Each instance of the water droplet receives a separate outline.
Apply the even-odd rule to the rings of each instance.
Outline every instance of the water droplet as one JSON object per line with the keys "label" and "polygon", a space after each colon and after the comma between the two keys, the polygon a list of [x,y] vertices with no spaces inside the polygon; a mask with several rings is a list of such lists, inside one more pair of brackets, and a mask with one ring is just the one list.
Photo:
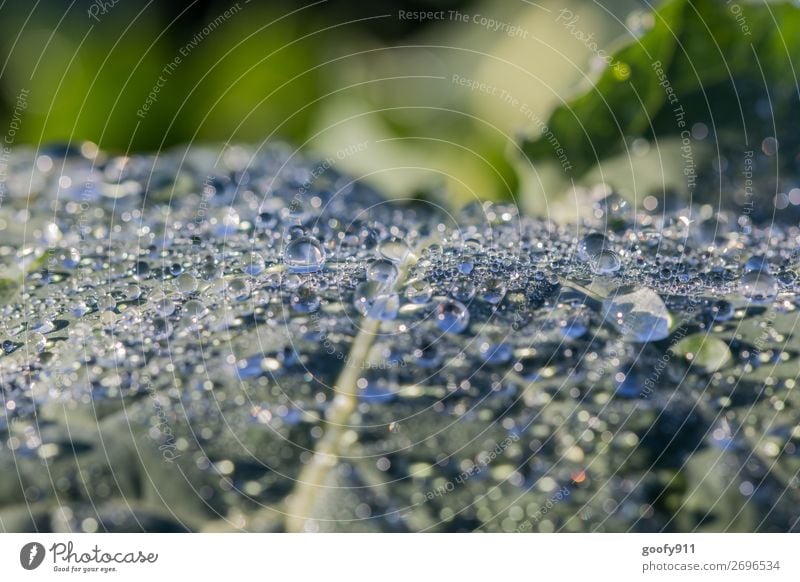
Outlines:
{"label": "water droplet", "polygon": [[30,330],[38,333],[45,334],[52,332],[56,327],[50,319],[42,319],[35,322],[31,325]]}
{"label": "water droplet", "polygon": [[200,275],[203,279],[208,281],[214,279],[219,275],[220,271],[216,258],[212,255],[206,255],[198,269]]}
{"label": "water droplet", "polygon": [[511,346],[507,343],[502,341],[496,342],[484,339],[479,341],[478,347],[480,356],[484,362],[490,365],[497,365],[507,363],[512,358],[513,352]]}
{"label": "water droplet", "polygon": [[506,286],[502,280],[498,278],[489,278],[484,283],[481,290],[481,293],[484,300],[493,305],[497,305],[502,301],[506,294],[507,290]]}
{"label": "water droplet", "polygon": [[147,278],[151,271],[150,265],[145,261],[138,261],[134,267],[134,276],[138,279],[142,280]]}
{"label": "water droplet", "polygon": [[455,281],[450,290],[450,295],[458,301],[465,302],[469,302],[475,297],[476,291],[476,286],[470,279],[463,277]]}
{"label": "water droplet", "polygon": [[46,337],[41,333],[30,331],[24,334],[22,339],[25,349],[30,352],[40,353],[45,349],[47,341]]}
{"label": "water droplet", "polygon": [[709,308],[710,314],[714,321],[721,322],[727,321],[734,315],[734,308],[728,301],[722,300],[717,300]]}
{"label": "water droplet", "polygon": [[408,283],[405,292],[405,296],[411,303],[419,305],[429,302],[432,298],[433,292],[432,286],[422,279],[414,279]]}
{"label": "water droplet", "polygon": [[325,254],[321,244],[318,240],[312,237],[302,236],[291,241],[287,244],[283,255],[284,263],[290,271],[297,273],[307,273],[319,271],[323,267],[325,260]]}
{"label": "water droplet", "polygon": [[255,276],[258,275],[264,271],[265,265],[263,257],[258,252],[252,252],[244,255],[241,262],[243,271],[248,274]]}
{"label": "water droplet", "polygon": [[163,317],[167,317],[173,314],[175,310],[175,304],[173,300],[167,297],[163,297],[153,302],[153,306],[156,312]]}
{"label": "water droplet", "polygon": [[175,279],[174,283],[177,291],[182,294],[186,295],[192,293],[197,290],[198,284],[196,279],[188,273],[183,273]]}
{"label": "water droplet", "polygon": [[590,233],[583,238],[579,243],[577,247],[577,254],[579,259],[583,261],[588,262],[600,252],[609,247],[609,242],[606,236],[600,233]]}
{"label": "water droplet", "polygon": [[641,343],[656,341],[666,338],[670,332],[671,317],[663,301],[656,292],[648,288],[643,288],[631,293],[610,297],[603,302],[604,310],[604,317],[613,324],[626,340]]}
{"label": "water droplet", "polygon": [[321,301],[319,296],[313,286],[308,284],[303,284],[292,294],[291,301],[291,305],[294,310],[303,313],[313,312],[319,309]]}
{"label": "water droplet", "polygon": [[366,316],[372,319],[383,321],[392,321],[396,319],[399,311],[400,303],[399,296],[395,293],[382,293],[374,297],[374,298]]}
{"label": "water droplet", "polygon": [[752,301],[757,303],[770,301],[776,297],[778,289],[777,282],[773,276],[768,273],[761,271],[751,271],[743,275],[739,282],[739,289],[743,295]]}
{"label": "water droplet", "polygon": [[399,237],[392,237],[381,242],[378,249],[381,255],[385,258],[396,263],[400,263],[406,260],[410,253],[410,249],[407,243]]}
{"label": "water droplet", "polygon": [[142,293],[141,289],[138,284],[133,283],[127,285],[122,289],[122,293],[126,301],[133,301],[140,298]]}
{"label": "water droplet", "polygon": [[207,314],[208,310],[203,303],[197,300],[189,300],[182,305],[182,316],[189,318],[191,322],[196,322]]}
{"label": "water droplet", "polygon": [[621,262],[619,256],[613,251],[609,249],[603,249],[593,256],[589,261],[592,272],[598,275],[610,275],[616,273],[621,267]]}
{"label": "water droplet", "polygon": [[458,265],[458,269],[461,274],[465,275],[469,275],[474,270],[474,265],[473,261],[469,260],[465,260]]}
{"label": "water droplet", "polygon": [[113,311],[117,308],[117,303],[115,299],[111,294],[106,294],[101,300],[98,305],[98,308],[102,311]]}
{"label": "water droplet", "polygon": [[470,319],[468,310],[460,301],[446,300],[438,305],[436,311],[436,318],[438,327],[444,332],[455,333],[455,334],[463,332],[467,327]]}
{"label": "water droplet", "polygon": [[381,284],[374,281],[368,281],[357,286],[354,292],[354,305],[359,312],[364,316],[373,319],[385,321],[390,321],[396,319],[399,309],[399,298],[396,293],[386,292]]}
{"label": "water droplet", "polygon": [[367,268],[367,278],[373,281],[386,284],[392,284],[398,278],[398,268],[393,262],[386,259],[377,259],[369,264]]}
{"label": "water droplet", "polygon": [[770,269],[770,265],[766,258],[762,255],[757,255],[749,258],[746,262],[744,266],[744,272],[747,273],[755,271],[762,271],[768,273]]}
{"label": "water droplet", "polygon": [[249,281],[244,278],[236,277],[227,282],[226,291],[228,295],[238,301],[244,301],[250,296],[251,290],[251,285]]}
{"label": "water droplet", "polygon": [[413,354],[418,366],[425,369],[429,369],[438,368],[441,362],[441,357],[435,345],[431,344],[414,350]]}

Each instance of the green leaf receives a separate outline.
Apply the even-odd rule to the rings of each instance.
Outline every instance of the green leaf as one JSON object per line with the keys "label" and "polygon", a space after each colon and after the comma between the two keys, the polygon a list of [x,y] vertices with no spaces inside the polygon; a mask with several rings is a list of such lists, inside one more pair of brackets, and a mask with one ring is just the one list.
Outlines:
{"label": "green leaf", "polygon": [[676,344],[674,349],[676,353],[691,358],[693,365],[698,367],[708,372],[714,372],[722,368],[730,361],[731,357],[730,349],[725,342],[715,337],[712,337],[701,334],[697,334],[690,337],[685,338]]}
{"label": "green leaf", "polygon": [[[590,89],[555,109],[547,122],[547,132],[523,143],[523,150],[534,162],[557,159],[550,138],[554,135],[564,149],[575,174],[579,176],[607,158],[625,151],[625,138],[640,136],[655,138],[675,135],[686,137],[693,124],[702,121],[719,132],[732,131],[744,145],[755,136],[774,135],[773,119],[762,119],[754,114],[756,102],[769,96],[775,118],[788,116],[791,93],[796,90],[790,59],[800,49],[800,10],[788,2],[764,4],[741,4],[741,13],[731,4],[709,0],[669,0],[656,11],[652,29],[614,54],[609,66]],[[777,133],[788,132],[788,125],[778,123]]]}
{"label": "green leaf", "polygon": [[9,277],[0,278],[0,305],[6,304],[16,297],[21,285],[17,278]]}

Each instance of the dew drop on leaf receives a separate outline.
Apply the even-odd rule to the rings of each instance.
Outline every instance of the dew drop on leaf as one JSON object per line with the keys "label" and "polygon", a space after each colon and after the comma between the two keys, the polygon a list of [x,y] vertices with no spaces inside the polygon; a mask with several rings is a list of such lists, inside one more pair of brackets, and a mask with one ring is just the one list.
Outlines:
{"label": "dew drop on leaf", "polygon": [[621,262],[619,256],[613,251],[609,249],[603,249],[596,254],[589,260],[592,272],[598,275],[610,275],[616,273],[621,268]]}
{"label": "dew drop on leaf", "polygon": [[392,284],[397,279],[398,273],[398,268],[392,261],[385,259],[377,259],[369,264],[367,268],[367,276],[370,280],[386,284]]}
{"label": "dew drop on leaf", "polygon": [[289,242],[286,247],[283,255],[284,263],[290,271],[297,273],[307,273],[319,271],[323,266],[325,262],[325,254],[321,244],[318,240],[312,237],[303,236],[295,239]]}
{"label": "dew drop on leaf", "polygon": [[744,274],[739,281],[739,288],[742,294],[747,298],[756,303],[766,302],[774,299],[777,294],[778,288],[777,282],[773,276],[766,272],[758,270],[754,270]]}
{"label": "dew drop on leaf", "polygon": [[398,237],[392,237],[380,243],[378,249],[381,255],[388,260],[398,263],[404,262],[410,253],[410,249],[407,243],[402,239]]}
{"label": "dew drop on leaf", "polygon": [[313,286],[308,284],[304,284],[297,288],[297,290],[291,295],[291,305],[294,310],[301,313],[307,313],[316,311],[319,307],[321,302],[319,296]]}
{"label": "dew drop on leaf", "polygon": [[495,342],[485,339],[479,341],[479,355],[486,364],[493,365],[503,364],[509,361],[513,354],[511,346],[507,343],[502,341]]}
{"label": "dew drop on leaf", "polygon": [[432,287],[424,279],[414,279],[408,283],[405,292],[405,296],[411,303],[419,305],[427,303],[431,300],[433,293]]}
{"label": "dew drop on leaf", "polygon": [[492,277],[486,280],[483,284],[481,290],[481,295],[485,301],[493,305],[497,305],[502,301],[506,294],[507,288],[502,279]]}
{"label": "dew drop on leaf", "polygon": [[242,270],[246,273],[252,275],[258,275],[263,272],[265,267],[263,257],[258,253],[252,252],[244,255],[242,259]]}
{"label": "dew drop on leaf", "polygon": [[609,247],[608,239],[602,233],[590,233],[583,238],[578,244],[577,249],[577,254],[579,259],[586,262],[591,261],[597,254]]}
{"label": "dew drop on leaf", "polygon": [[453,284],[450,290],[450,295],[459,302],[469,302],[475,297],[476,291],[476,286],[471,280],[465,277],[463,277],[456,280]]}
{"label": "dew drop on leaf", "polygon": [[656,292],[648,288],[642,288],[631,293],[612,296],[604,301],[604,318],[609,322],[620,332],[625,340],[640,343],[658,341],[667,337],[670,333],[671,317],[664,302]]}
{"label": "dew drop on leaf", "polygon": [[467,309],[461,302],[452,300],[445,300],[436,307],[436,318],[439,329],[444,332],[457,334],[463,332],[467,327],[469,323],[469,313]]}

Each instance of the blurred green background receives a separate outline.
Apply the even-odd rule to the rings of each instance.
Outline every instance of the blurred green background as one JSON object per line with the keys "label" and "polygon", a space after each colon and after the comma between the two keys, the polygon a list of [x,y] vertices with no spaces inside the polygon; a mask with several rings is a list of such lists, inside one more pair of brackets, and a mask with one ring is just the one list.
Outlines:
{"label": "blurred green background", "polygon": [[[200,1],[178,2],[95,1],[6,4],[0,10],[0,44],[3,56],[1,125],[6,128],[20,90],[29,89],[28,104],[15,142],[33,144],[88,140],[115,152],[154,151],[176,144],[200,142],[256,142],[278,138],[327,158],[355,144],[367,142],[367,147],[338,161],[343,169],[364,177],[393,196],[438,196],[449,204],[478,199],[506,199],[519,191],[526,177],[516,145],[520,133],[536,129],[532,114],[545,120],[549,111],[582,83],[597,65],[595,53],[556,21],[558,11],[566,7],[580,15],[580,27],[606,48],[626,39],[625,27],[646,11],[640,2],[552,2],[442,0],[366,3],[332,0],[317,2]],[[519,102],[515,106],[491,94],[453,83],[454,74],[504,90]],[[448,16],[443,20],[400,18],[400,12],[458,10],[468,21]],[[162,77],[162,82],[147,111],[148,97]],[[165,71],[178,56],[181,62]]]}
{"label": "blurred green background", "polygon": [[[652,190],[686,195],[685,166],[672,112],[663,106],[664,92],[650,66],[653,60],[687,53],[667,73],[684,101],[705,124],[691,128],[696,167],[713,156],[715,117],[750,123],[761,106],[764,128],[749,128],[753,143],[742,144],[742,127],[730,142],[746,149],[756,148],[776,124],[770,108],[783,103],[787,119],[795,119],[797,101],[791,56],[800,35],[798,9],[789,2],[742,2],[741,6],[714,0],[670,0],[652,5],[642,0],[565,1],[413,0],[360,3],[338,0],[263,2],[256,0],[200,0],[176,3],[132,0],[43,1],[0,5],[0,128],[15,127],[13,145],[89,141],[117,153],[157,151],[177,144],[285,141],[316,156],[335,159],[337,168],[367,181],[393,197],[423,197],[454,208],[475,200],[517,200],[525,210],[571,220],[585,208],[592,183],[609,182],[636,205]],[[544,140],[527,150],[534,162],[522,154],[521,144],[530,145],[551,123],[560,141],[569,143],[575,164],[594,169],[585,174],[538,161],[556,148]],[[721,182],[692,195],[714,205],[735,200]],[[664,139],[652,140],[650,121],[660,119],[667,125]],[[793,185],[775,184],[766,197],[767,207],[781,188],[789,192]],[[603,126],[601,118],[610,111],[624,126]],[[619,67],[609,67],[610,55],[629,59]],[[25,109],[19,112],[19,92],[25,92]],[[558,120],[550,113],[568,103]],[[743,23],[753,27],[754,34],[744,34]],[[428,11],[423,19],[408,14]]]}

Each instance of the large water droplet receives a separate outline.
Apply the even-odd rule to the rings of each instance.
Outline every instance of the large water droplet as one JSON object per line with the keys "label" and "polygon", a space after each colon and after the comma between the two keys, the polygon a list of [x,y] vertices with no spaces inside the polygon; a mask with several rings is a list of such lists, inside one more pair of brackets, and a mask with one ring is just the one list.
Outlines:
{"label": "large water droplet", "polygon": [[480,356],[486,364],[493,365],[503,364],[509,361],[513,354],[511,346],[507,343],[503,341],[494,341],[487,339],[483,339],[478,341],[478,350]]}
{"label": "large water droplet", "polygon": [[734,315],[734,308],[728,301],[722,300],[718,300],[709,306],[709,313],[713,320],[719,322],[723,322],[728,320]]}
{"label": "large water droplet", "polygon": [[621,262],[619,256],[613,251],[609,249],[603,249],[589,259],[590,266],[593,273],[599,275],[610,275],[616,273],[621,268]]}
{"label": "large water droplet", "polygon": [[31,353],[39,353],[45,350],[47,341],[46,337],[41,333],[32,331],[28,331],[22,337],[24,348]]}
{"label": "large water droplet", "polygon": [[196,279],[191,275],[187,273],[183,273],[175,279],[174,284],[178,292],[182,294],[188,294],[192,293],[196,290],[198,285]]}
{"label": "large water droplet", "polygon": [[436,318],[438,327],[444,332],[455,333],[455,334],[463,332],[467,327],[469,323],[469,313],[466,307],[460,301],[446,300],[438,305],[436,311]]}
{"label": "large water droplet", "polygon": [[357,310],[364,316],[371,319],[375,319],[383,321],[390,321],[396,319],[399,311],[399,298],[397,294],[392,292],[387,292],[382,285],[374,281],[368,281],[359,285],[354,292],[354,304]]}
{"label": "large water droplet", "polygon": [[398,263],[402,262],[410,255],[410,249],[407,243],[399,237],[392,237],[380,243],[378,249],[381,255],[388,260]]}
{"label": "large water droplet", "polygon": [[398,268],[392,261],[385,259],[377,259],[369,264],[367,268],[367,278],[373,281],[386,284],[392,284],[397,279],[398,273]]}
{"label": "large water droplet", "polygon": [[419,305],[426,303],[432,298],[433,290],[431,286],[423,279],[416,279],[409,282],[406,288],[405,293],[406,298],[412,303]]}
{"label": "large water droplet", "polygon": [[777,295],[778,287],[776,279],[771,275],[762,271],[751,271],[743,275],[739,282],[739,289],[743,295],[752,301],[758,303],[771,301]]}
{"label": "large water droplet", "polygon": [[290,271],[297,273],[307,273],[319,271],[323,267],[325,260],[325,254],[321,244],[318,240],[312,237],[303,236],[288,243],[284,251],[284,263]]}
{"label": "large water droplet", "polygon": [[756,255],[749,258],[746,262],[744,266],[744,272],[749,273],[747,272],[758,271],[769,272],[770,268],[768,260],[762,255]]}
{"label": "large water droplet", "polygon": [[238,301],[243,301],[249,297],[251,292],[251,285],[249,281],[244,278],[238,277],[240,278],[234,278],[227,282],[225,289],[227,294],[234,299]]}
{"label": "large water droplet", "polygon": [[582,306],[580,306],[570,311],[558,322],[560,331],[565,338],[575,339],[583,336],[589,330],[590,319],[588,309]]}
{"label": "large water droplet", "polygon": [[192,323],[196,323],[209,312],[203,303],[198,300],[188,300],[182,307],[182,316],[188,318]]}
{"label": "large water droplet", "polygon": [[422,368],[427,369],[438,368],[441,362],[441,357],[435,345],[431,344],[415,349],[413,353],[417,365]]}
{"label": "large water droplet", "polygon": [[470,279],[461,277],[455,281],[450,290],[450,295],[458,301],[465,302],[469,302],[475,297],[476,291],[476,286]]}
{"label": "large water droplet", "polygon": [[245,254],[242,258],[242,270],[246,273],[254,276],[259,274],[264,271],[265,266],[263,257],[258,252],[252,252]]}
{"label": "large water droplet", "polygon": [[400,303],[399,296],[395,293],[381,293],[375,297],[369,310],[366,317],[383,321],[392,321],[396,319],[399,311]]}
{"label": "large water droplet", "polygon": [[303,313],[307,313],[315,311],[320,307],[320,299],[315,289],[312,285],[304,284],[299,287],[291,297],[291,305],[294,310]]}
{"label": "large water droplet", "polygon": [[493,305],[497,305],[502,301],[506,294],[507,288],[504,282],[498,278],[488,278],[481,287],[481,293],[484,300]]}
{"label": "large water droplet", "polygon": [[163,297],[153,302],[153,306],[156,312],[160,315],[164,317],[168,317],[174,313],[176,307],[174,301],[167,297]]}
{"label": "large water droplet", "polygon": [[605,235],[598,233],[590,233],[583,238],[578,244],[577,249],[578,258],[583,261],[587,262],[609,246],[609,242]]}
{"label": "large water droplet", "polygon": [[603,302],[604,310],[604,317],[613,324],[626,340],[641,343],[656,341],[666,338],[670,332],[671,316],[660,296],[650,288],[643,288],[631,293],[610,297]]}
{"label": "large water droplet", "polygon": [[55,329],[55,326],[51,320],[47,318],[39,320],[35,322],[30,326],[30,330],[36,332],[43,334],[47,334],[51,332]]}

